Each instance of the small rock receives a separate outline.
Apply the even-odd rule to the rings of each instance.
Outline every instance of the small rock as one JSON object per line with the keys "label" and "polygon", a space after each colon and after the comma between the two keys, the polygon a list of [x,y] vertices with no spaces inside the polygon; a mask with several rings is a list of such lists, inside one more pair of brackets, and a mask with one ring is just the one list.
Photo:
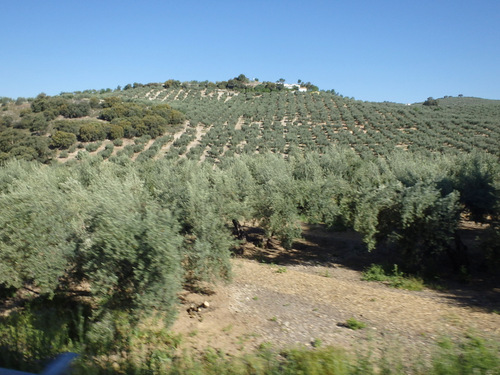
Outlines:
{"label": "small rock", "polygon": [[203,302],[202,306],[205,308],[211,307],[210,306],[209,302],[205,301],[206,302]]}

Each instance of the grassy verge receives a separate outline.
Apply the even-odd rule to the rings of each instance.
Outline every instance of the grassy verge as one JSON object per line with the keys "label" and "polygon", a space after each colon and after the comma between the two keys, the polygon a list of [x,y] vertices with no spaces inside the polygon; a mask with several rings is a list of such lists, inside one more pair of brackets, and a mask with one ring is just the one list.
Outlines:
{"label": "grassy verge", "polygon": [[98,321],[91,321],[82,314],[72,314],[67,310],[31,310],[12,314],[3,318],[0,325],[0,362],[2,366],[19,370],[40,372],[50,358],[61,352],[74,351],[81,355],[74,364],[74,374],[215,374],[219,375],[272,374],[342,374],[434,374],[438,375],[455,374],[500,374],[500,344],[472,336],[467,336],[458,341],[444,339],[436,343],[432,359],[426,362],[418,360],[418,353],[414,354],[416,362],[406,365],[400,354],[386,350],[382,359],[371,353],[353,353],[337,347],[323,347],[319,342],[312,349],[303,347],[281,350],[265,345],[251,354],[235,357],[209,348],[202,354],[194,356],[179,352],[178,348],[182,338],[171,333],[161,319],[151,319],[146,322],[134,322],[126,313],[104,316]]}

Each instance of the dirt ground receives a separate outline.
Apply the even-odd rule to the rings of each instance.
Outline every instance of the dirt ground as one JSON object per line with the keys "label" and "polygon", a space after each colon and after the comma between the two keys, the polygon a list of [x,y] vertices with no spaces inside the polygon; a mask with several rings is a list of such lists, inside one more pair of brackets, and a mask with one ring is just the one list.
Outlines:
{"label": "dirt ground", "polygon": [[[422,356],[429,354],[437,339],[445,337],[459,338],[468,333],[500,341],[500,288],[490,283],[452,284],[442,291],[431,290],[411,291],[396,289],[382,283],[361,281],[362,270],[376,260],[363,249],[361,240],[354,232],[332,233],[318,227],[304,227],[304,239],[296,242],[292,250],[286,251],[276,244],[269,250],[260,249],[250,242],[244,246],[242,253],[232,260],[233,278],[230,283],[216,285],[202,293],[184,291],[178,318],[172,329],[183,336],[182,350],[201,352],[210,347],[232,355],[237,355],[268,343],[278,348],[296,346],[333,345],[356,349],[365,348],[380,352],[391,347],[409,355],[417,352]],[[365,328],[357,330],[348,329],[344,324],[350,317],[366,324]]]}

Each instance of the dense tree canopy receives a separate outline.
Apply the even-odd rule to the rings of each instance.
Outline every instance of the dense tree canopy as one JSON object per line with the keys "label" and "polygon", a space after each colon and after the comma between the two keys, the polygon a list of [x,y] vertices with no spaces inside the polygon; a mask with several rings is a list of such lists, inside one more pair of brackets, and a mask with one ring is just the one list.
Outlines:
{"label": "dense tree canopy", "polygon": [[[92,293],[102,306],[115,307],[124,305],[142,310],[154,307],[171,311],[180,283],[229,277],[229,256],[236,239],[232,234],[233,220],[255,220],[265,231],[267,238],[275,237],[287,248],[301,235],[300,220],[325,224],[333,228],[351,228],[362,234],[368,250],[383,246],[393,252],[408,270],[434,272],[444,262],[459,268],[468,266],[467,256],[460,244],[457,229],[462,216],[468,214],[474,219],[491,225],[493,238],[498,232],[500,171],[495,157],[483,154],[455,157],[411,155],[398,152],[386,158],[362,159],[351,149],[329,149],[325,154],[291,155],[287,160],[272,154],[229,158],[217,168],[187,160],[176,162],[165,159],[134,164],[120,157],[110,164],[84,156],[79,164],[43,168],[36,164],[11,162],[0,168],[0,285],[13,288],[35,286],[45,293],[57,293],[68,279],[87,281],[92,285]],[[498,254],[486,246],[483,258],[493,265],[498,263]]]}
{"label": "dense tree canopy", "polygon": [[50,142],[51,147],[62,149],[66,149],[68,148],[76,142],[76,135],[72,133],[61,131],[57,131],[52,135],[51,140],[51,144]]}
{"label": "dense tree canopy", "polygon": [[430,106],[438,106],[438,101],[435,99],[431,97],[429,97],[425,102],[424,100],[423,105]]}

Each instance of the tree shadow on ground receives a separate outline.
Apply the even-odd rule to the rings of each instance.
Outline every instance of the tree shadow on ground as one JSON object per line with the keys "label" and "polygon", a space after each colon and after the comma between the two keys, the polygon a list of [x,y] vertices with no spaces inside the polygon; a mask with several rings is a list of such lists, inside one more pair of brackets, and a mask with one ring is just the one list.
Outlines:
{"label": "tree shadow on ground", "polygon": [[467,248],[471,271],[467,274],[458,274],[449,273],[441,280],[445,288],[445,298],[449,299],[455,303],[463,306],[494,313],[500,314],[500,273],[488,269],[489,265],[482,248],[484,239],[487,232],[487,226],[470,222],[463,222],[460,226],[459,233],[461,239]]}
{"label": "tree shadow on ground", "polygon": [[[242,230],[246,239],[239,252],[240,257],[283,266],[293,266],[298,265],[332,267],[343,267],[361,272],[365,270],[373,264],[390,265],[401,263],[388,248],[380,247],[372,252],[368,251],[359,234],[351,230],[341,231],[330,230],[323,225],[303,224],[302,238],[294,242],[291,250],[284,249],[275,238],[268,239],[262,229],[254,226],[242,226]],[[481,269],[480,262],[476,259],[474,266],[474,272],[466,278],[452,273],[451,269],[445,270],[440,278],[434,280],[430,279],[426,284],[430,289],[435,289],[439,296],[453,304],[476,309],[490,313],[500,313],[500,277],[487,272]],[[466,228],[462,230],[462,236],[468,247],[472,257],[476,257],[477,247],[477,239],[480,234],[477,229]]]}
{"label": "tree shadow on ground", "polygon": [[239,251],[239,255],[245,258],[258,260],[263,262],[286,266],[298,265],[335,267],[340,266],[347,267],[354,270],[362,271],[374,263],[381,262],[384,255],[382,251],[368,251],[359,234],[353,231],[333,231],[320,224],[304,224],[302,238],[295,241],[291,249],[284,249],[276,238],[266,238],[263,230],[257,227],[243,226],[246,242]]}

